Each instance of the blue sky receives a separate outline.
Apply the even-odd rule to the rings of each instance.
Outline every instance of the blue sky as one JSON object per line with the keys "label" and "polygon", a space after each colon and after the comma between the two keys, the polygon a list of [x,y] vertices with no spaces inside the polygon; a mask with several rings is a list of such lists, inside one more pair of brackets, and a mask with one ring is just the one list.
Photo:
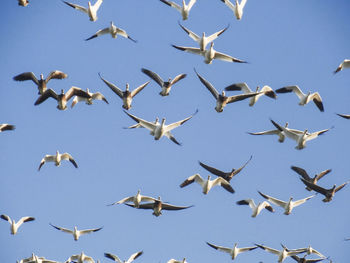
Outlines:
{"label": "blue sky", "polygon": [[[0,213],[8,215],[16,220],[23,216],[34,216],[37,220],[23,225],[16,236],[10,236],[7,222],[0,222],[1,262],[13,262],[34,254],[63,262],[70,256],[82,252],[105,263],[110,261],[102,256],[106,251],[125,259],[138,250],[145,251],[137,262],[166,262],[171,258],[187,258],[188,262],[230,262],[230,257],[207,246],[205,241],[224,246],[250,246],[256,242],[278,249],[282,243],[291,248],[311,246],[338,262],[346,262],[349,243],[342,241],[350,236],[348,204],[349,186],[338,192],[332,202],[323,204],[321,195],[315,197],[285,217],[281,208],[275,206],[275,213],[262,212],[257,218],[251,218],[251,209],[234,204],[239,200],[248,198],[263,201],[256,190],[286,201],[290,196],[300,199],[310,195],[290,166],[301,166],[312,175],[330,168],[332,172],[320,181],[320,185],[329,188],[349,180],[348,144],[349,122],[334,113],[349,113],[350,71],[346,70],[334,75],[333,71],[350,54],[348,33],[350,29],[348,1],[254,1],[248,0],[241,21],[237,21],[230,10],[220,1],[197,1],[183,25],[198,34],[216,32],[230,24],[230,28],[215,41],[215,49],[249,62],[244,64],[215,61],[210,65],[203,64],[203,57],[175,50],[170,44],[195,47],[196,43],[178,26],[179,12],[158,1],[103,1],[96,22],[90,22],[86,15],[69,7],[60,1],[33,0],[24,9],[13,0],[3,3],[3,14],[0,19],[1,49],[0,102],[1,122],[17,125],[15,131],[1,133],[0,161],[2,169]],[[98,78],[98,71],[106,79],[124,90],[127,81],[133,89],[150,79],[140,71],[143,66],[166,78],[187,72],[187,77],[174,86],[169,97],[160,97],[160,89],[153,81],[135,97],[130,113],[150,121],[165,117],[169,123],[183,119],[199,108],[199,113],[172,134],[184,145],[180,147],[164,137],[156,142],[145,129],[127,130],[122,128],[135,123],[122,111],[121,100]],[[276,101],[263,96],[254,107],[248,107],[248,100],[230,104],[219,114],[214,109],[216,101],[195,75],[193,67],[220,91],[231,83],[246,82],[252,88],[269,84],[273,89],[296,84],[304,91],[318,91],[323,99],[325,112],[321,113],[313,103],[300,107],[294,94],[279,94]],[[38,77],[57,69],[69,74],[66,80],[51,80],[48,86],[58,92],[74,86],[104,93],[110,105],[99,101],[90,106],[80,103],[72,109],[58,111],[52,98],[36,107],[37,90],[31,81],[15,82],[12,77],[30,70]],[[252,161],[231,183],[236,192],[232,195],[218,186],[203,196],[199,185],[193,184],[181,189],[179,185],[188,177],[196,173],[205,177],[209,174],[199,166],[198,160],[225,171],[240,167],[252,155]],[[296,143],[288,139],[281,145],[275,136],[252,136],[245,133],[272,129],[269,117],[281,124],[288,121],[291,128],[314,131],[335,127],[316,140],[308,142],[306,148],[300,151],[294,149]],[[195,207],[181,211],[166,211],[157,219],[148,210],[138,210],[122,205],[109,207],[105,205],[136,193],[139,188],[144,195],[158,197],[175,205]],[[44,154],[54,154],[56,150],[70,153],[79,165],[78,170],[66,161],[59,168],[49,163],[36,171]],[[137,43],[121,37],[113,39],[108,35],[84,41],[98,30],[107,27],[111,21],[126,31]],[[51,227],[49,223],[67,228],[76,226],[80,229],[104,226],[103,230],[74,241],[72,237]],[[237,262],[267,262],[278,261],[274,255],[258,249],[238,256]],[[75,0],[76,4],[87,5],[87,1]]]}

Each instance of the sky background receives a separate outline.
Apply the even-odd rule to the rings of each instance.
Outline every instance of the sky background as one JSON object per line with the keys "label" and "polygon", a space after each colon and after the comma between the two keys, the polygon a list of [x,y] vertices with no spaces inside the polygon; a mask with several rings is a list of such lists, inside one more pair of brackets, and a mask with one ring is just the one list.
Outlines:
{"label": "sky background", "polygon": [[[252,197],[257,203],[263,200],[256,190],[283,200],[304,198],[310,195],[290,165],[302,167],[311,175],[332,168],[332,172],[318,183],[327,189],[349,180],[349,121],[338,117],[335,113],[350,114],[350,71],[346,69],[334,76],[333,72],[345,58],[350,58],[349,34],[350,30],[349,0],[301,1],[247,1],[241,22],[221,1],[197,1],[183,25],[197,34],[211,34],[231,25],[215,42],[216,50],[250,62],[246,64],[215,61],[210,65],[203,64],[203,57],[175,50],[171,45],[197,47],[196,43],[179,27],[180,13],[159,1],[105,0],[99,9],[97,22],[90,22],[88,16],[56,0],[32,0],[26,8],[19,7],[16,0],[2,2],[3,13],[0,19],[1,50],[0,101],[1,123],[16,124],[16,130],[0,133],[1,198],[0,212],[16,220],[23,216],[34,216],[36,220],[22,225],[17,235],[10,235],[9,224],[1,219],[0,226],[1,262],[14,262],[34,254],[62,262],[73,254],[85,253],[102,262],[110,262],[102,253],[113,253],[124,259],[141,249],[145,252],[136,262],[167,262],[170,258],[181,259],[186,256],[188,262],[231,262],[230,256],[206,246],[206,241],[222,246],[232,247],[237,241],[239,247],[260,244],[279,249],[282,242],[289,248],[300,248],[310,245],[337,263],[349,261],[349,244],[343,238],[349,238],[349,186],[338,192],[331,203],[322,203],[322,196],[318,195],[286,216],[282,208],[274,206],[275,214],[264,211],[256,218],[251,218],[250,207],[236,205],[236,201]],[[153,81],[134,98],[130,113],[149,121],[165,117],[168,124],[186,118],[198,109],[199,113],[172,133],[183,146],[178,146],[166,138],[155,141],[145,129],[126,130],[122,128],[135,123],[122,110],[122,101],[98,78],[98,71],[107,80],[124,89],[127,82],[132,90],[150,79],[140,71],[142,67],[152,70],[165,79],[187,72],[187,77],[176,84],[168,97],[160,97],[160,87]],[[222,114],[214,111],[216,101],[195,75],[193,68],[221,92],[227,85],[245,81],[253,90],[257,86],[269,85],[274,89],[296,84],[304,91],[318,91],[323,99],[325,112],[321,113],[313,103],[303,106],[298,106],[298,98],[293,94],[279,94],[276,101],[263,96],[254,107],[248,107],[248,100],[227,105]],[[48,86],[58,92],[74,86],[105,94],[109,104],[99,101],[90,106],[82,102],[64,111],[58,111],[52,98],[38,106],[34,106],[38,91],[32,81],[16,82],[11,78],[20,73],[31,71],[38,77],[42,72],[45,76],[55,69],[69,74],[67,79],[50,81]],[[178,187],[186,178],[197,173],[207,178],[208,172],[199,166],[198,160],[225,171],[240,167],[253,155],[252,160],[243,171],[230,181],[235,193],[231,194],[220,187],[213,188],[208,195],[203,195],[199,185],[193,184],[183,188]],[[308,142],[304,150],[294,150],[295,142],[288,139],[282,144],[277,141],[277,136],[252,136],[246,133],[274,129],[269,117],[282,125],[288,121],[291,128],[314,131],[335,127],[315,140]],[[180,211],[164,211],[162,216],[156,217],[148,210],[137,210],[124,205],[110,206],[106,205],[136,193],[139,188],[144,195],[159,197],[175,205],[195,207]],[[88,41],[83,41],[98,30],[109,26],[110,20],[127,32],[137,43],[119,36],[116,40],[106,35]],[[57,151],[70,153],[79,165],[77,170],[68,161],[57,167],[47,162],[38,173],[39,162],[47,154],[53,154]],[[237,262],[277,262],[277,256],[258,249],[238,256]],[[82,236],[77,242],[69,235],[52,228],[49,223],[71,229],[76,225],[80,229],[104,227],[102,231]],[[75,0],[76,4],[87,6],[87,1]],[[290,257],[284,262],[295,262]]]}

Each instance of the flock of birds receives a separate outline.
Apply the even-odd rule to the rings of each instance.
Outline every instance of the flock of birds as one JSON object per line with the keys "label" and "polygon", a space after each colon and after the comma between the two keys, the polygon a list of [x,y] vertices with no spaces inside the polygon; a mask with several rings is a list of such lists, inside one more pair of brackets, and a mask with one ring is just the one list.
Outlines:
{"label": "flock of birds", "polygon": [[[148,69],[142,68],[141,71],[151,79],[131,91],[128,82],[124,91],[98,74],[100,78],[121,100],[124,111],[136,124],[127,127],[128,129],[139,128],[146,128],[156,141],[165,136],[176,144],[181,145],[174,136],[171,131],[191,119],[198,111],[180,121],[165,125],[165,119],[152,121],[148,121],[127,112],[132,106],[133,98],[143,90],[152,80],[161,87],[160,96],[169,96],[172,86],[187,76],[187,74],[180,74],[165,81],[156,73]],[[223,111],[226,105],[238,101],[249,99],[249,106],[253,106],[263,95],[276,100],[276,93],[294,93],[299,99],[299,105],[305,105],[312,101],[320,111],[325,111],[319,92],[305,93],[297,86],[288,86],[275,90],[268,86],[251,90],[246,83],[235,83],[225,88],[220,92],[207,80],[194,69],[195,73],[200,81],[216,100],[215,110],[219,113]],[[307,191],[314,191],[316,194],[294,201],[292,197],[285,201],[257,191],[266,200],[256,204],[252,198],[236,201],[237,205],[248,205],[252,211],[251,217],[256,217],[265,209],[270,212],[275,212],[273,205],[283,208],[285,215],[289,215],[294,208],[305,203],[317,194],[324,195],[323,202],[330,202],[336,193],[346,186],[348,182],[329,188],[319,187],[318,182],[322,177],[331,172],[330,168],[312,177],[302,168],[294,166],[290,168],[298,174]],[[53,70],[45,79],[42,73],[38,79],[33,72],[24,72],[12,78],[16,81],[25,81],[30,80],[37,86],[39,96],[33,105],[38,105],[50,98],[56,100],[58,110],[66,110],[68,102],[72,99],[71,109],[79,102],[84,102],[90,106],[94,100],[99,100],[109,103],[103,94],[99,92],[92,93],[73,86],[67,91],[62,90],[59,94],[46,86],[51,79],[67,79],[67,74],[58,70]],[[278,256],[278,262],[282,262],[289,256],[297,262],[320,262],[328,258],[310,246],[305,248],[291,249],[281,244],[282,249],[271,248],[261,244],[256,244],[251,247],[238,248],[236,242],[232,248],[220,246],[207,242],[210,247],[229,254],[233,261],[238,254],[259,248]],[[247,62],[214,50],[214,40],[226,31],[229,26],[207,37],[203,31],[201,36],[196,34],[179,23],[180,27],[197,43],[198,47],[187,47],[171,45],[175,48],[186,52],[203,56],[205,64],[211,64],[214,59],[230,62],[246,63]],[[253,157],[239,168],[225,172],[199,161],[199,165],[217,178],[211,179],[211,174],[204,178],[198,173],[188,177],[180,185],[181,189],[195,182],[201,186],[203,194],[208,194],[212,187],[220,186],[230,193],[235,192],[230,183],[231,179],[243,170]],[[190,208],[194,205],[182,206],[175,205],[162,201],[161,197],[144,196],[139,189],[136,195],[126,197],[109,205],[125,204],[131,208],[152,210],[155,217],[161,216],[163,210],[181,210]],[[288,128],[288,123],[281,125],[272,120],[271,122],[275,129],[259,132],[248,132],[252,135],[277,135],[279,142],[283,143],[286,137],[296,141],[296,149],[300,150],[306,147],[306,142],[314,139],[330,130],[331,128],[309,133],[308,129],[302,130]],[[39,171],[46,162],[53,162],[56,166],[60,166],[62,160],[68,160],[75,168],[79,168],[71,154],[55,152],[56,154],[44,156],[39,165]],[[89,0],[88,7],[83,7],[73,3],[62,1],[67,5],[88,15],[91,21],[96,21],[99,8],[104,0],[98,0],[92,5]],[[86,40],[90,40],[105,34],[110,34],[114,39],[119,35],[135,42],[137,41],[130,37],[125,30],[116,27],[112,21],[109,27],[100,30]],[[181,5],[171,1],[159,0],[180,12],[183,20],[188,19],[190,10],[197,0],[190,0],[188,4],[183,0]],[[80,230],[75,226],[73,230],[54,225],[50,223],[52,227],[65,233],[71,234],[76,242],[83,235],[99,231],[104,227]],[[9,222],[12,236],[16,234],[20,226],[24,223],[34,221],[35,217],[27,216],[23,217],[17,222],[3,213],[0,218]],[[241,20],[246,0],[231,2],[227,0],[221,0],[226,6],[232,10],[237,20]],[[19,260],[18,263],[56,263],[57,261],[38,256],[33,253],[30,257]],[[140,251],[133,254],[126,260],[122,260],[116,255],[109,253],[104,253],[105,257],[119,263],[130,263],[144,253]],[[88,262],[95,263],[94,259],[83,252],[79,254],[70,256],[65,262],[75,262],[79,263]],[[350,68],[350,60],[345,59],[333,73],[339,72],[345,68]],[[16,126],[9,124],[0,124],[0,132],[14,130]],[[186,257],[181,260],[170,259],[167,263],[186,263]],[[225,95],[225,91],[238,91],[242,94],[230,96]],[[18,0],[18,5],[25,6],[29,4],[29,0]],[[305,258],[311,254],[315,254],[319,257],[315,259]],[[343,118],[350,119],[350,115],[344,114],[337,114]],[[300,253],[305,255],[299,257]]]}

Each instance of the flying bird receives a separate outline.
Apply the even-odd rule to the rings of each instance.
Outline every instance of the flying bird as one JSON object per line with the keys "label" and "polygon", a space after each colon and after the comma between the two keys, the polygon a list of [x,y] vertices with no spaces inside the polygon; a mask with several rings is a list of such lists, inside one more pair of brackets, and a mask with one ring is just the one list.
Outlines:
{"label": "flying bird", "polygon": [[235,0],[235,5],[229,0],[221,0],[223,3],[233,11],[235,16],[236,16],[237,20],[241,20],[243,15],[243,10],[247,1],[248,0],[241,0],[241,3],[238,2],[238,0]]}
{"label": "flying bird", "polygon": [[141,252],[137,252],[131,255],[128,260],[123,260],[123,261],[119,259],[119,257],[110,253],[104,253],[104,256],[110,259],[111,259],[116,262],[121,263],[130,263],[136,259],[143,254],[143,251],[139,251]]}
{"label": "flying bird", "polygon": [[56,226],[50,223],[50,225],[56,229],[66,233],[72,234],[75,241],[78,241],[79,237],[84,234],[93,233],[91,232],[96,232],[102,229],[103,227],[98,228],[94,229],[78,230],[76,226],[75,226],[73,230],[68,229]]}
{"label": "flying bird", "polygon": [[91,263],[95,263],[95,262],[92,257],[88,256],[83,252],[79,253],[81,254],[73,255],[66,260],[65,263],[69,263],[73,261],[73,262],[78,263],[84,263],[86,261]]}
{"label": "flying bird", "polygon": [[233,247],[233,248],[224,247],[215,245],[208,242],[206,242],[209,246],[213,248],[222,252],[224,252],[230,254],[232,260],[234,260],[240,253],[250,251],[255,249],[259,247],[257,246],[251,247],[247,247],[239,248],[237,247],[238,243],[235,243]]}
{"label": "flying bird", "polygon": [[155,201],[156,201],[156,199],[152,197],[145,196],[140,194],[141,190],[138,190],[136,195],[124,198],[119,201],[113,203],[108,206],[111,206],[116,204],[120,204],[128,202],[133,202],[133,203],[135,206],[135,208],[139,208],[141,202],[146,201],[150,202]]}
{"label": "flying bird", "polygon": [[203,194],[208,194],[211,188],[217,185],[221,186],[222,187],[226,190],[231,193],[233,193],[235,192],[233,188],[231,187],[230,183],[221,177],[219,177],[213,180],[210,180],[211,176],[209,174],[206,181],[198,174],[194,174],[194,175],[187,178],[184,182],[180,184],[181,189],[182,188],[194,182],[198,183],[202,188],[202,189]]}
{"label": "flying bird", "polygon": [[4,220],[9,222],[10,226],[11,234],[14,235],[17,233],[18,229],[23,223],[33,221],[36,219],[33,217],[28,217],[30,216],[22,217],[17,223],[16,221],[11,219],[8,215],[2,214],[0,217]]}
{"label": "flying bird", "polygon": [[[304,248],[296,249],[291,249],[293,250],[287,249],[287,251],[296,251],[303,250],[305,249],[306,251],[305,250],[306,255],[314,254],[319,256],[320,257],[324,259],[326,258],[323,254],[313,248],[309,245],[308,247]],[[285,247],[284,245],[283,247]]]}
{"label": "flying bird", "polygon": [[252,214],[251,217],[255,217],[260,214],[260,212],[264,209],[265,209],[271,212],[274,212],[274,210],[272,206],[266,201],[264,201],[256,205],[253,199],[245,199],[235,202],[239,205],[249,205],[252,210]]}
{"label": "flying bird", "polygon": [[85,40],[87,41],[102,35],[107,34],[111,34],[112,38],[117,38],[118,35],[122,36],[136,43],[137,41],[132,38],[127,34],[125,30],[122,29],[115,26],[112,20],[109,27],[102,29],[98,31],[93,35]]}
{"label": "flying bird", "polygon": [[30,3],[29,2],[28,0],[18,0],[18,5],[21,6],[25,7],[26,6]]}
{"label": "flying bird", "polygon": [[339,72],[345,68],[350,68],[350,59],[345,59],[337,68],[334,72],[334,74],[338,72]]}
{"label": "flying bird", "polygon": [[299,263],[314,263],[319,262],[324,260],[326,258],[312,259],[308,259],[304,258],[308,255],[305,255],[301,258],[295,255],[294,255],[290,257]]}
{"label": "flying bird", "polygon": [[[291,169],[300,175],[305,180],[311,183],[316,184],[317,184],[318,180],[319,180],[326,175],[331,172],[331,169],[329,169],[325,170],[320,173],[315,175],[314,177],[310,177],[306,171],[302,168],[294,166],[291,166]],[[305,188],[309,191],[312,191],[312,189],[308,187]]]}
{"label": "flying bird", "polygon": [[188,4],[185,3],[185,0],[182,0],[182,6],[172,1],[164,0],[159,0],[165,4],[174,8],[181,13],[182,17],[183,20],[187,20],[189,15],[189,13],[191,9],[196,2],[196,0],[190,0]]}
{"label": "flying bird", "polygon": [[97,0],[94,5],[93,4],[92,6],[90,1],[88,1],[88,7],[86,8],[79,5],[74,4],[64,1],[63,2],[69,6],[75,9],[85,13],[89,16],[91,22],[92,21],[96,21],[98,17],[97,16],[97,12],[101,5],[103,1],[104,0]]}
{"label": "flying bird", "polygon": [[15,126],[14,125],[6,124],[0,124],[0,132],[11,130],[15,130]]}
{"label": "flying bird", "polygon": [[283,262],[286,258],[291,256],[306,252],[306,250],[304,249],[290,251],[285,247],[282,244],[283,249],[279,251],[279,250],[274,249],[263,245],[255,244],[259,247],[264,250],[274,254],[278,256],[278,261],[279,263]]}
{"label": "flying bird", "polygon": [[93,104],[93,100],[102,100],[106,103],[109,104],[109,103],[105,97],[104,95],[99,92],[94,93],[90,92],[88,88],[87,87],[86,92],[90,97],[89,98],[80,96],[78,95],[75,96],[72,102],[71,107],[72,108],[79,102],[84,101],[87,105],[91,105]]}
{"label": "flying bird", "polygon": [[168,263],[188,263],[186,260],[186,258],[184,258],[181,260],[171,259],[166,262]]}
{"label": "flying bird", "polygon": [[338,114],[337,112],[337,115],[341,117],[346,119],[350,119],[350,114]]}
{"label": "flying bird", "polygon": [[73,158],[69,153],[65,153],[61,154],[57,150],[55,155],[45,155],[45,156],[41,161],[38,170],[39,172],[41,168],[46,162],[54,162],[55,164],[55,166],[60,166],[61,162],[61,160],[67,160],[71,162],[74,166],[76,168],[78,168],[78,166],[74,159]]}
{"label": "flying bird", "polygon": [[52,260],[49,260],[43,257],[40,257],[36,255],[33,253],[32,252],[32,256],[28,258],[20,260],[21,261],[17,261],[17,263],[60,263],[60,262]]}

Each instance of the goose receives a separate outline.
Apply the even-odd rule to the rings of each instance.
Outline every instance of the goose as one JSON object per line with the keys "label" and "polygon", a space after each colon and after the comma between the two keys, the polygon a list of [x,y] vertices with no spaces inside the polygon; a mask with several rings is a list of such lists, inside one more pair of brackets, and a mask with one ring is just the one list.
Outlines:
{"label": "goose", "polygon": [[202,83],[210,92],[214,97],[216,100],[216,105],[215,109],[218,113],[222,112],[226,104],[232,103],[238,101],[251,97],[255,96],[259,93],[243,94],[232,96],[226,96],[224,90],[220,95],[219,93],[210,82],[205,79],[195,70],[195,72]]}
{"label": "goose", "polygon": [[214,59],[217,59],[229,62],[246,63],[248,62],[233,57],[223,53],[217,52],[213,47],[215,42],[211,42],[210,48],[206,50],[203,51],[199,48],[189,47],[185,47],[173,45],[171,45],[175,48],[186,52],[203,56],[205,58],[204,63],[209,64],[211,64]]}
{"label": "goose", "polygon": [[345,68],[350,68],[350,59],[345,59],[337,68],[334,72],[334,74],[335,74],[340,71],[344,69]]}
{"label": "goose", "polygon": [[170,132],[172,130],[180,126],[197,114],[198,110],[195,110],[197,111],[190,116],[182,120],[166,125],[165,124],[165,118],[163,118],[161,122],[155,123],[149,122],[140,118],[137,117],[125,111],[124,112],[131,118],[143,127],[149,130],[150,130],[150,134],[155,137],[153,138],[158,141],[161,137],[165,136],[178,145],[181,145]]}
{"label": "goose", "polygon": [[21,6],[25,7],[26,6],[30,3],[29,2],[28,0],[18,0],[18,5]]}
{"label": "goose", "polygon": [[[249,106],[253,106],[258,100],[260,97],[264,95],[274,99],[277,97],[274,91],[269,86],[265,85],[265,87],[264,85],[260,91],[259,90],[259,85],[256,89],[255,93],[257,93],[259,94],[250,98]],[[249,87],[246,83],[235,83],[237,84],[233,84],[225,88],[225,91],[243,91],[245,95],[246,94],[254,93]]]}
{"label": "goose", "polygon": [[68,229],[56,226],[50,223],[50,225],[56,229],[73,235],[75,241],[78,241],[79,237],[84,234],[93,233],[91,232],[96,232],[102,229],[103,227],[98,228],[94,229],[78,230],[76,226],[75,226],[73,230]]}
{"label": "goose", "polygon": [[99,92],[94,93],[90,92],[88,88],[86,88],[86,92],[90,97],[91,98],[84,97],[77,95],[74,98],[71,105],[71,108],[73,108],[78,102],[85,101],[85,102],[87,105],[91,105],[93,104],[93,100],[103,100],[105,103],[109,104],[109,102],[107,100],[104,95]]}
{"label": "goose", "polygon": [[249,247],[239,248],[237,247],[238,243],[235,243],[233,247],[233,248],[224,247],[215,245],[208,242],[206,242],[209,246],[217,250],[230,254],[232,260],[234,260],[238,255],[239,254],[243,252],[250,251],[255,249],[259,246]]}
{"label": "goose", "polygon": [[183,20],[187,20],[189,15],[189,13],[191,9],[196,2],[196,0],[190,0],[188,4],[185,3],[185,0],[182,0],[182,6],[174,2],[165,0],[159,0],[165,4],[174,8],[181,13],[182,17]]}
{"label": "goose", "polygon": [[243,15],[243,9],[247,1],[248,0],[242,0],[240,4],[238,1],[239,0],[235,0],[235,5],[229,0],[220,0],[233,11],[235,16],[236,16],[237,20],[241,20]]}
{"label": "goose", "polygon": [[56,94],[55,90],[49,89],[47,90],[40,96],[39,97],[34,104],[35,105],[39,105],[50,97],[56,100],[58,104],[56,109],[62,110],[66,110],[67,108],[67,103],[73,96],[77,96],[89,99],[91,99],[91,97],[88,93],[77,87],[72,86],[69,90],[65,93],[63,89],[62,89],[60,94]]}
{"label": "goose", "polygon": [[299,263],[314,263],[319,262],[324,260],[326,258],[312,259],[308,259],[304,258],[308,255],[303,255],[305,256],[301,258],[295,255],[294,255],[290,257]]}
{"label": "goose", "polygon": [[249,205],[252,210],[252,214],[251,217],[255,218],[256,216],[260,214],[260,213],[264,208],[269,211],[272,212],[274,212],[274,210],[272,206],[266,201],[264,201],[256,205],[253,199],[246,199],[235,202],[239,205]]}
{"label": "goose", "polygon": [[263,245],[256,244],[259,248],[264,249],[264,250],[277,255],[278,257],[278,261],[279,263],[283,262],[286,258],[291,256],[306,252],[306,250],[304,249],[290,251],[282,245],[283,249],[279,251],[279,250],[274,249]]}
{"label": "goose", "polygon": [[155,81],[162,89],[162,90],[159,94],[162,96],[168,96],[170,92],[172,86],[179,81],[187,76],[187,74],[181,74],[177,75],[174,79],[169,78],[168,81],[163,81],[163,80],[159,75],[152,71],[144,68],[142,68],[141,71]]}
{"label": "goose", "polygon": [[136,192],[138,193],[134,196],[127,197],[122,199],[121,200],[108,205],[109,206],[111,206],[117,204],[121,204],[127,202],[133,202],[136,208],[139,208],[141,202],[146,201],[151,202],[156,200],[155,198],[146,196],[140,194],[141,190],[140,189]]}
{"label": "goose", "polygon": [[16,221],[11,219],[8,215],[2,214],[0,217],[4,220],[9,222],[10,226],[11,234],[14,235],[17,233],[18,229],[23,223],[33,221],[36,219],[33,217],[29,217],[31,216],[22,217],[17,223]]}
{"label": "goose", "polygon": [[88,256],[83,252],[79,253],[81,254],[73,255],[66,260],[65,263],[71,263],[69,262],[74,261],[76,263],[84,263],[86,260],[86,262],[95,263],[95,262],[92,257]]}
{"label": "goose", "polygon": [[131,108],[131,104],[134,96],[135,96],[141,91],[148,85],[150,81],[147,82],[141,85],[132,91],[129,91],[129,85],[127,82],[126,86],[126,90],[124,91],[120,90],[118,87],[106,80],[102,78],[102,77],[99,72],[99,75],[102,81],[116,94],[123,100],[123,104],[122,107],[127,110],[128,110]]}
{"label": "goose", "polygon": [[298,206],[304,203],[308,200],[315,196],[315,195],[310,196],[296,201],[292,201],[294,197],[290,197],[288,201],[286,202],[264,194],[259,191],[258,192],[259,194],[266,199],[272,203],[285,209],[284,215],[288,215],[292,212],[293,208]]}
{"label": "goose", "polygon": [[335,186],[337,185],[333,185],[333,187],[329,189],[326,189],[322,187],[312,183],[302,178],[300,178],[303,183],[308,187],[313,190],[325,196],[325,198],[321,201],[326,202],[330,202],[333,198],[336,192],[337,192],[347,185],[349,182],[349,181],[344,183],[341,185],[337,187]]}
{"label": "goose", "polygon": [[317,92],[311,93],[310,91],[306,94],[302,92],[298,86],[294,85],[292,86],[287,86],[276,90],[276,93],[287,93],[294,92],[298,97],[300,101],[299,100],[299,105],[304,106],[302,105],[308,104],[312,100],[321,112],[324,112],[324,108],[320,94]]}
{"label": "goose", "polygon": [[186,258],[184,258],[181,260],[171,259],[166,262],[168,263],[188,263],[186,260]]}
{"label": "goose", "polygon": [[93,35],[85,40],[86,41],[90,40],[99,36],[106,34],[111,34],[112,38],[117,38],[117,35],[123,36],[123,37],[127,38],[135,43],[138,42],[132,38],[127,34],[125,30],[122,29],[115,26],[112,20],[110,23],[110,27],[105,28],[98,31]]}
{"label": "goose", "polygon": [[[315,175],[314,177],[310,177],[306,171],[302,168],[294,166],[291,166],[291,169],[300,175],[305,180],[311,183],[316,184],[317,184],[318,180],[319,180],[326,175],[332,171],[333,170],[329,169],[325,170],[320,173]],[[311,191],[312,191],[312,189],[308,187],[306,187],[306,190]]]}
{"label": "goose", "polygon": [[11,130],[15,130],[15,125],[5,124],[0,124],[0,132]]}
{"label": "goose", "polygon": [[136,259],[143,254],[143,251],[139,251],[141,252],[137,252],[131,255],[128,260],[123,260],[123,261],[119,259],[119,257],[110,253],[104,253],[104,256],[110,259],[111,259],[116,262],[121,263],[130,263]]}
{"label": "goose", "polygon": [[93,4],[92,6],[90,1],[88,1],[88,7],[86,8],[79,5],[74,4],[64,1],[63,2],[69,6],[80,11],[86,13],[89,17],[91,22],[92,21],[96,21],[98,17],[97,16],[97,12],[101,5],[103,1],[104,0],[97,0],[94,5]]}
{"label": "goose", "polygon": [[12,78],[16,81],[22,81],[31,80],[37,85],[38,89],[38,94],[43,94],[47,89],[47,83],[52,79],[64,79],[68,77],[68,75],[60,71],[57,70],[50,72],[46,79],[45,80],[43,74],[40,74],[40,79],[37,79],[33,72],[25,72],[18,75]]}
{"label": "goose", "polygon": [[78,166],[74,159],[73,158],[70,154],[66,152],[67,153],[60,154],[58,150],[57,150],[55,155],[45,155],[45,156],[41,161],[38,170],[39,172],[41,168],[46,162],[54,162],[55,164],[55,166],[60,166],[61,162],[61,160],[67,160],[71,162],[74,166],[76,168],[78,168]]}
{"label": "goose", "polygon": [[205,180],[198,174],[194,174],[194,175],[187,178],[184,182],[180,184],[181,189],[182,188],[194,182],[198,183],[202,188],[202,189],[203,194],[208,194],[211,188],[217,185],[221,186],[226,190],[231,193],[233,193],[235,192],[233,188],[231,187],[230,183],[221,177],[219,177],[213,180],[210,180],[212,176],[208,175],[207,180]]}
{"label": "goose", "polygon": [[338,114],[337,112],[337,115],[341,117],[346,119],[350,119],[350,114]]}
{"label": "goose", "polygon": [[17,261],[17,263],[60,263],[60,262],[52,260],[45,259],[44,257],[39,257],[33,253],[32,252],[32,256],[30,258],[19,260],[21,261]]}
{"label": "goose", "polygon": [[191,38],[198,43],[200,50],[203,51],[205,50],[207,45],[214,40],[223,33],[229,28],[229,25],[225,28],[211,35],[207,36],[205,36],[205,32],[203,32],[201,37],[196,34],[190,30],[186,28],[179,23],[180,26],[189,36]]}
{"label": "goose", "polygon": [[252,157],[251,155],[250,158],[244,165],[237,169],[231,168],[233,169],[229,172],[224,172],[212,167],[205,164],[199,161],[200,166],[201,166],[208,171],[217,176],[221,177],[227,181],[230,182],[230,181],[236,174],[240,173],[242,169],[244,169],[247,164],[251,161]]}
{"label": "goose", "polygon": [[305,249],[306,251],[305,250],[306,255],[314,254],[319,256],[320,257],[324,259],[326,258],[323,254],[313,248],[309,245],[308,247],[304,248],[290,250],[286,249],[289,251],[296,251]]}

